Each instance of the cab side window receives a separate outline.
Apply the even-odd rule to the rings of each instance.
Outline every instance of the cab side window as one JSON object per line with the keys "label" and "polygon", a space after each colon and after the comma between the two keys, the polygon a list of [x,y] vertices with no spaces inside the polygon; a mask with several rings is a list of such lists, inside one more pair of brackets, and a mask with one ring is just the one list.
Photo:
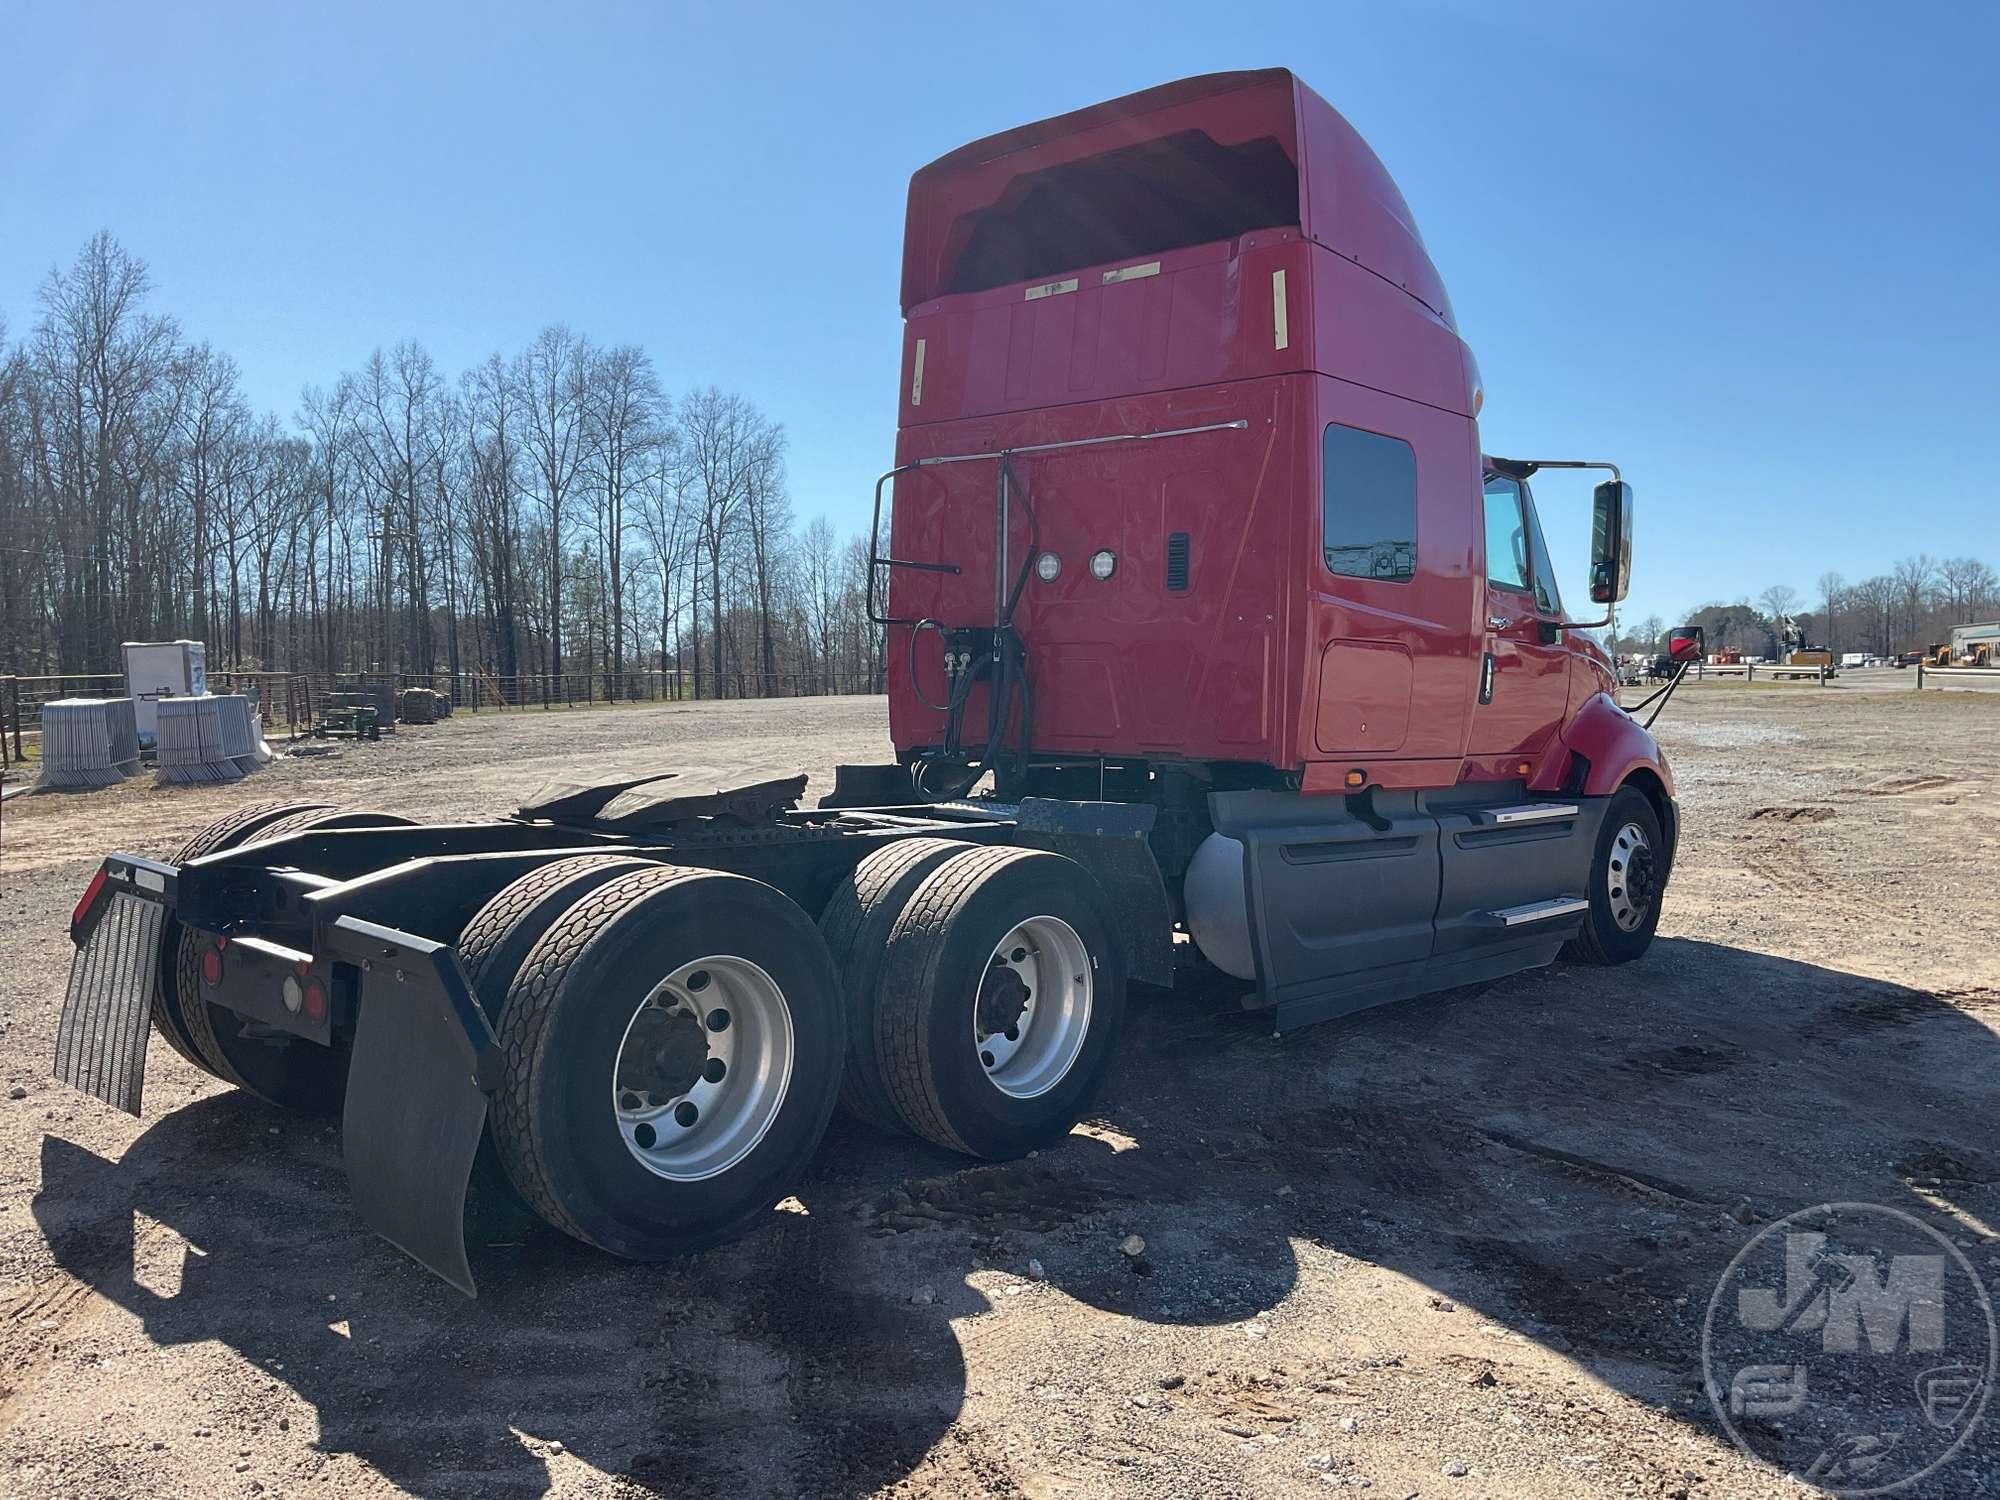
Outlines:
{"label": "cab side window", "polygon": [[1328,424],[1323,437],[1323,542],[1325,567],[1336,576],[1407,582],[1415,573],[1417,498],[1415,454],[1407,442],[1338,424]]}
{"label": "cab side window", "polygon": [[1524,485],[1525,511],[1528,522],[1533,590],[1539,612],[1548,616],[1560,616],[1562,608],[1551,561],[1531,491]]}
{"label": "cab side window", "polygon": [[1523,506],[1522,488],[1517,480],[1495,475],[1487,477],[1484,487],[1484,507],[1487,577],[1490,586],[1526,592],[1530,589],[1530,544]]}

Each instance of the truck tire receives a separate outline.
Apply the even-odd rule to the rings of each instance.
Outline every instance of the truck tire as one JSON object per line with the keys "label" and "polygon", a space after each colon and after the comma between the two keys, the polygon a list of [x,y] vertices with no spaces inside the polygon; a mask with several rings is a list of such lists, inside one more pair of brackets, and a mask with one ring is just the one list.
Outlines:
{"label": "truck tire", "polygon": [[834,892],[818,924],[842,980],[847,1009],[848,1045],[839,1105],[847,1114],[898,1135],[908,1130],[889,1095],[876,1055],[874,1036],[878,991],[890,932],[917,886],[940,864],[981,847],[961,840],[916,838],[897,841],[869,854]]}
{"label": "truck tire", "polygon": [[1621,964],[1640,957],[1651,944],[1660,916],[1662,895],[1669,871],[1669,856],[1657,814],[1646,794],[1628,785],[1615,792],[1599,831],[1588,880],[1589,909],[1581,933],[1565,945],[1560,956],[1569,961],[1598,965]]}
{"label": "truck tire", "polygon": [[[190,1034],[182,1003],[180,979],[181,924],[170,915],[163,925],[160,960],[150,1007],[151,1025],[184,1060],[210,1076],[221,1076],[200,1053]],[[174,866],[241,844],[265,826],[300,812],[325,810],[327,805],[268,802],[245,807],[205,825],[168,856]]]}
{"label": "truck tire", "polygon": [[557,861],[537,868],[517,878],[482,906],[462,934],[457,945],[458,959],[468,981],[490,1021],[498,1021],[507,992],[533,946],[562,913],[594,889],[623,874],[650,867],[654,862],[617,854],[594,854]]}
{"label": "truck tire", "polygon": [[[181,928],[176,947],[177,993],[190,1040],[209,1072],[271,1104],[305,1114],[328,1115],[338,1112],[344,1102],[348,1056],[345,1045],[326,1047],[304,1039],[254,1040],[243,1037],[239,1018],[224,1007],[207,1002],[201,994],[200,961],[202,942],[192,930]],[[381,812],[304,806],[285,809],[269,821],[261,821],[225,846],[233,847],[328,826],[408,826],[409,819]]]}
{"label": "truck tire", "polygon": [[1108,1070],[1125,1009],[1125,979],[1108,904],[1099,885],[1080,865],[1053,852],[986,847],[937,867],[913,893],[891,933],[876,1000],[876,1053],[891,1101],[910,1130],[940,1145],[990,1160],[1017,1156],[1063,1137],[1092,1100]]}
{"label": "truck tire", "polygon": [[789,1193],[824,1132],[839,1090],[844,1042],[839,979],[816,926],[795,903],[762,882],[727,873],[658,865],[619,876],[573,904],[534,945],[508,993],[498,1027],[503,1072],[489,1118],[501,1162],[516,1190],[544,1219],[573,1236],[619,1256],[649,1262],[706,1248],[741,1234]]}

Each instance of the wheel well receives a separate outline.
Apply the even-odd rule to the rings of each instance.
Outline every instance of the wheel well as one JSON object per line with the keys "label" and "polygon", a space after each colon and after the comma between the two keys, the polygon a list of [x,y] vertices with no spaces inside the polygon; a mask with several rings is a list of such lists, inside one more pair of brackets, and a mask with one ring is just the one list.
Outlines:
{"label": "wheel well", "polygon": [[1631,772],[1622,784],[1631,786],[1643,793],[1652,805],[1667,840],[1670,860],[1677,843],[1678,828],[1674,804],[1659,776],[1652,770],[1642,767]]}

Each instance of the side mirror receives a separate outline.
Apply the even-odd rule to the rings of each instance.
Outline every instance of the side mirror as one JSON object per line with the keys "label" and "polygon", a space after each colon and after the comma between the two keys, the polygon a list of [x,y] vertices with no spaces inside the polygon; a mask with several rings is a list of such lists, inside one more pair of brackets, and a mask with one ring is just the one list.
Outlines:
{"label": "side mirror", "polygon": [[1668,644],[1668,654],[1673,662],[1678,663],[1701,660],[1705,655],[1705,633],[1701,626],[1684,626],[1673,629],[1670,633]]}
{"label": "side mirror", "polygon": [[1630,484],[1614,480],[1598,484],[1593,490],[1593,525],[1589,598],[1595,603],[1612,604],[1623,600],[1628,593],[1631,567],[1632,493]]}

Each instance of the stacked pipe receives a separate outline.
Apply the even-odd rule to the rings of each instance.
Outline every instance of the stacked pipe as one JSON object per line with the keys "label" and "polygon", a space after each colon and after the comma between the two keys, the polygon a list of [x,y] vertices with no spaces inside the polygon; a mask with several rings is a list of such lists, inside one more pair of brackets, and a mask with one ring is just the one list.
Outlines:
{"label": "stacked pipe", "polygon": [[263,738],[257,715],[249,698],[242,695],[217,695],[223,751],[240,771],[246,774],[256,771],[273,758],[273,752]]}
{"label": "stacked pipe", "polygon": [[196,697],[162,698],[157,705],[157,757],[156,786],[223,783],[241,780],[245,773],[228,753],[223,728],[221,699],[210,694]]}
{"label": "stacked pipe", "polygon": [[42,760],[39,785],[64,789],[88,789],[112,786],[138,771],[139,749],[135,710],[131,698],[110,699],[66,699],[49,701],[42,708]]}

